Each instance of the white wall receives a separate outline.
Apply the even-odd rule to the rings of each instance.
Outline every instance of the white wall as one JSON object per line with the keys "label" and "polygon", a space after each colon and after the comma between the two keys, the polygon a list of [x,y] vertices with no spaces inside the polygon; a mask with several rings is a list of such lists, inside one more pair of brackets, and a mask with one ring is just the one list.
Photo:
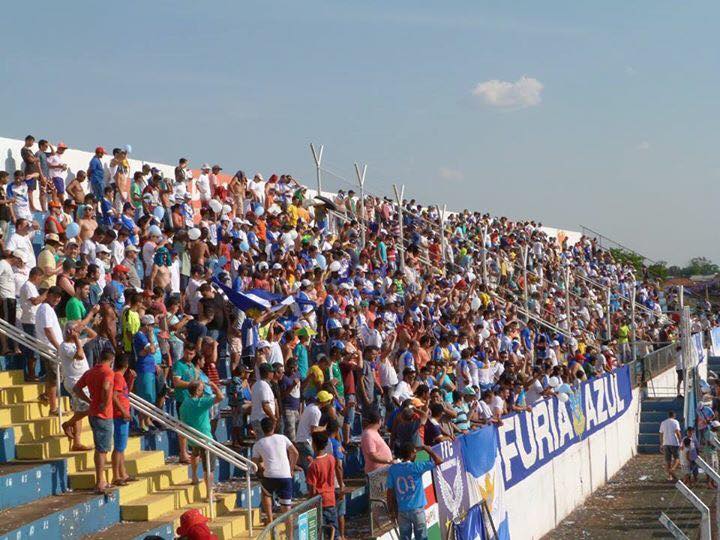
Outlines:
{"label": "white wall", "polygon": [[626,462],[636,454],[640,414],[640,389],[633,389],[632,402],[627,410],[620,418],[581,442],[574,445],[522,481],[506,491],[504,500],[509,519],[511,538],[515,540],[528,540],[539,539],[552,530],[590,495],[609,480]]}

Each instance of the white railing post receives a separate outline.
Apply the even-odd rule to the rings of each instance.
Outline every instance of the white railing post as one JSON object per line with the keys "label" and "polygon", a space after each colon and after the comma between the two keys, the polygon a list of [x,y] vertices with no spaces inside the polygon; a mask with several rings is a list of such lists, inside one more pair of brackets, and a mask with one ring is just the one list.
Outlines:
{"label": "white railing post", "polygon": [[711,540],[711,526],[710,513],[709,509],[697,495],[681,481],[678,481],[675,486],[691,503],[701,513],[700,532],[700,540]]}
{"label": "white railing post", "polygon": [[446,276],[447,256],[446,252],[447,250],[447,242],[445,236],[445,228],[447,212],[447,205],[445,204],[441,212],[438,206],[438,210],[440,215],[440,236],[442,259],[442,274]]}
{"label": "white railing post", "polygon": [[690,540],[682,531],[665,513],[666,512],[662,512],[658,518],[660,522],[676,540]]}
{"label": "white railing post", "polygon": [[612,332],[611,309],[611,289],[609,286],[606,291],[606,324],[607,340],[610,341],[612,340]]}
{"label": "white railing post", "polygon": [[[521,249],[523,265],[523,290],[524,306],[526,311],[529,312],[528,286],[527,279],[528,281],[528,274],[527,270],[528,260],[528,249],[527,245],[523,245]],[[526,320],[530,320],[527,317],[526,315]]]}
{"label": "white railing post", "polygon": [[363,165],[361,173],[360,168],[356,162],[354,165],[360,191],[360,217],[358,221],[360,225],[361,237],[361,248],[364,249],[366,241],[365,220],[365,200],[364,189],[365,177],[367,169],[367,164]]}
{"label": "white railing post", "polygon": [[252,499],[252,492],[251,485],[250,474],[249,470],[246,470],[246,499],[248,519],[248,529],[249,535],[252,539],[253,533],[253,511],[251,497]]}
{"label": "white railing post", "polygon": [[631,278],[631,324],[631,356],[633,362],[637,359],[636,342],[636,284],[634,272],[630,274]]}
{"label": "white railing post", "polygon": [[[714,469],[712,465],[707,463],[702,457],[698,457],[696,461],[698,465],[705,473],[716,485],[716,514],[715,518],[716,522],[716,527],[720,527],[720,474]],[[718,450],[714,449],[715,453]]]}
{"label": "white railing post", "polygon": [[208,497],[210,509],[210,516],[209,516],[212,521],[216,516],[216,511],[214,503],[214,479],[213,474],[211,470],[211,453],[207,449],[204,453],[205,457],[205,461],[204,465],[205,469],[204,474],[207,481]]}
{"label": "white railing post", "polygon": [[487,264],[487,249],[488,251],[487,242],[487,225],[483,222],[482,231],[482,260],[483,282],[489,291],[488,273]]}
{"label": "white railing post", "polygon": [[565,304],[566,318],[568,329],[572,334],[571,321],[570,317],[571,313],[570,304],[570,274],[569,263],[565,270]]}

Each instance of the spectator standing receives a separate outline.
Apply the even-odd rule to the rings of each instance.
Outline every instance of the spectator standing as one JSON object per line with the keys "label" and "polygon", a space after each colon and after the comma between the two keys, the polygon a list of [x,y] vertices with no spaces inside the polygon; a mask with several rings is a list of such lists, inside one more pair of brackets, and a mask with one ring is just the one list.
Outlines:
{"label": "spectator standing", "polygon": [[273,366],[264,362],[258,368],[260,379],[252,386],[251,391],[252,398],[251,405],[250,422],[257,438],[262,438],[263,433],[260,421],[267,416],[277,423],[275,396],[269,383],[269,379],[274,370]]}
{"label": "spectator standing", "polygon": [[[58,285],[48,289],[45,301],[37,308],[34,336],[40,341],[51,347],[54,351],[59,351],[63,336],[56,310],[64,292]],[[43,364],[46,375],[46,390],[40,399],[49,403],[50,409],[49,415],[57,414],[57,366],[43,358]]]}
{"label": "spectator standing", "polygon": [[679,423],[675,418],[675,414],[672,410],[668,412],[668,417],[660,425],[659,431],[661,438],[661,452],[664,454],[665,464],[668,480],[672,481],[676,479],[675,472],[679,465],[679,449],[682,437],[681,429]]}
{"label": "spectator standing", "polygon": [[382,420],[380,413],[376,410],[372,410],[362,417],[365,425],[361,438],[360,446],[364,459],[364,472],[368,473],[393,463],[393,456],[390,448],[382,437],[379,432]]}
{"label": "spectator standing", "polygon": [[113,375],[113,449],[111,457],[113,474],[113,485],[122,486],[133,480],[127,473],[125,465],[125,453],[129,436],[129,428],[131,419],[129,397],[130,389],[125,376],[129,366],[129,355],[123,355],[115,359],[115,367]]}
{"label": "spectator standing", "polygon": [[390,514],[398,523],[400,540],[427,540],[427,529],[425,519],[425,510],[426,500],[422,478],[424,473],[431,470],[442,463],[442,459],[427,446],[422,447],[429,455],[432,460],[424,462],[415,462],[417,449],[413,443],[408,442],[402,445],[398,452],[401,462],[391,465],[388,471],[387,484],[387,502]]}
{"label": "spectator standing", "polygon": [[[96,479],[95,492],[104,494],[109,487],[105,474],[105,467],[107,459],[107,453],[112,450],[113,434],[113,403],[112,399],[114,383],[114,375],[111,365],[114,359],[114,352],[105,350],[101,355],[97,364],[84,373],[73,389],[73,395],[89,404],[89,415],[95,448],[94,456]],[[84,388],[88,389],[89,396],[84,392]]]}
{"label": "spectator standing", "polygon": [[276,495],[283,513],[291,509],[293,494],[293,481],[292,474],[298,460],[298,452],[289,439],[285,435],[275,433],[275,424],[269,417],[265,417],[260,422],[264,437],[254,443],[252,450],[252,458],[261,470],[262,504],[268,523],[273,520],[272,503]]}
{"label": "spectator standing", "polygon": [[331,529],[332,533],[336,533],[338,529],[336,504],[335,489],[336,474],[335,459],[328,451],[328,435],[324,432],[314,432],[312,436],[312,448],[316,456],[308,468],[306,479],[310,496],[321,495],[322,499],[322,518],[323,526]]}

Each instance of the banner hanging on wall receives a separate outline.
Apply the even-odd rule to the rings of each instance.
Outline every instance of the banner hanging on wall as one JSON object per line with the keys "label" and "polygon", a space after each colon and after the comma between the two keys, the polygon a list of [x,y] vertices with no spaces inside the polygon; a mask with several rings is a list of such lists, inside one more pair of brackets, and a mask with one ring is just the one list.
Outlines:
{"label": "banner hanging on wall", "polygon": [[452,530],[453,520],[460,516],[465,515],[469,508],[469,500],[464,463],[462,457],[462,451],[461,438],[454,441],[445,441],[433,447],[433,451],[441,457],[443,462],[432,471],[438,505],[439,517],[443,538],[448,538]]}
{"label": "banner hanging on wall", "polygon": [[531,412],[519,413],[503,418],[503,424],[498,428],[500,451],[506,488],[510,488],[574,444],[586,438],[619,418],[629,407],[632,401],[632,391],[629,366],[622,366],[611,373],[584,383],[568,395],[567,402],[554,398],[540,401],[533,406]]}

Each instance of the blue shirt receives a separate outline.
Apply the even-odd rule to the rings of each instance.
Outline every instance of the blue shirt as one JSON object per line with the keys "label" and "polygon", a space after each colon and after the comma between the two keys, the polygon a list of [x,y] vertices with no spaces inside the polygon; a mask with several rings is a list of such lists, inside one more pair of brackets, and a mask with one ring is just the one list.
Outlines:
{"label": "blue shirt", "polygon": [[91,159],[88,170],[90,182],[96,185],[103,185],[104,177],[104,168],[101,160],[96,156]]}
{"label": "blue shirt", "polygon": [[387,480],[387,489],[393,489],[399,512],[408,512],[424,508],[427,503],[422,478],[423,473],[431,470],[435,467],[433,461],[428,461],[419,463],[405,462],[394,464],[389,468]]}
{"label": "blue shirt", "polygon": [[133,347],[136,357],[136,365],[135,369],[138,374],[145,373],[155,373],[155,359],[153,353],[144,352],[146,347],[150,344],[150,342],[144,332],[137,332],[133,338]]}

